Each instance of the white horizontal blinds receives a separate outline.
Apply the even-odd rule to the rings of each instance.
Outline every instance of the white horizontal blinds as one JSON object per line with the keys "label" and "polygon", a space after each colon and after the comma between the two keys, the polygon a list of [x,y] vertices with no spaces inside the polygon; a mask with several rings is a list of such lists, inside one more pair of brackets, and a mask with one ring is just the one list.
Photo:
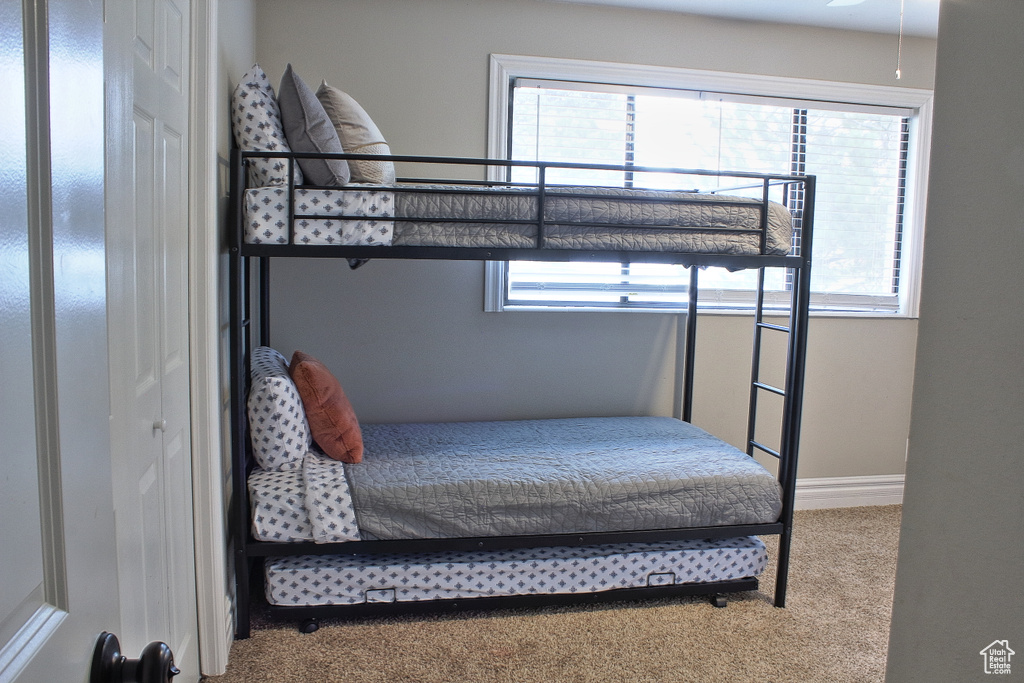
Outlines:
{"label": "white horizontal blinds", "polygon": [[[661,168],[682,168],[773,173],[803,172],[818,175],[813,282],[816,305],[865,310],[898,310],[897,294],[903,194],[905,190],[909,119],[905,110],[664,89],[539,81],[519,82],[513,87],[510,145],[512,159],[600,163]],[[540,264],[517,261],[507,265],[507,305],[654,307],[684,307],[688,277],[681,267],[650,264]],[[547,182],[563,184],[629,186],[664,189],[728,190],[730,194],[761,197],[762,188],[732,189],[745,181],[719,177],[633,171],[628,173],[551,168]],[[755,284],[756,272],[709,268],[701,273],[702,306],[735,306]],[[785,270],[768,269],[766,288],[782,292],[787,286]],[[514,169],[513,181],[537,182],[533,169]],[[783,201],[781,186],[770,191],[772,200]]]}
{"label": "white horizontal blinds", "polygon": [[[635,163],[640,166],[668,168],[717,168],[720,133],[720,123],[717,116],[708,116],[700,100],[661,96],[637,95],[636,100],[635,147]],[[634,178],[634,185],[648,188],[680,190],[693,189],[713,189],[715,178],[707,176],[680,175],[665,173],[648,173]]]}
{"label": "white horizontal blinds", "polygon": [[[625,165],[628,129],[627,94],[518,86],[514,88],[511,134],[511,159],[521,160],[620,165]],[[623,186],[626,176],[621,172],[550,168],[546,183],[559,184]],[[535,170],[527,168],[513,168],[512,178],[514,182],[539,182]]]}
{"label": "white horizontal blinds", "polygon": [[897,214],[895,236],[895,249],[893,257],[894,265],[893,270],[892,293],[897,296],[900,290],[901,274],[903,255],[903,241],[905,226],[908,183],[910,136],[910,117],[903,117],[901,122],[900,155],[897,206]]}
{"label": "white horizontal blinds", "polygon": [[810,110],[808,114],[806,172],[818,176],[815,218],[815,259],[811,286],[815,292],[865,295],[879,297],[891,296],[894,308],[896,304],[893,286],[895,276],[898,229],[901,167],[905,178],[906,153],[902,143],[904,119],[900,116],[817,110]]}
{"label": "white horizontal blinds", "polygon": [[[701,168],[725,172],[740,171],[787,174],[790,170],[791,138],[793,111],[792,107],[730,101],[710,93],[692,93],[693,98],[669,97],[659,93],[651,95],[637,94],[635,158],[637,166]],[[708,191],[743,185],[749,182],[721,176],[707,176],[663,174],[645,174],[635,180],[637,186],[671,189],[696,189]],[[700,276],[704,287],[752,290],[756,284],[756,271],[729,272],[723,269],[709,269]],[[784,287],[784,273],[773,269],[767,273],[768,289]],[[730,194],[762,198],[764,189],[759,186],[730,190]],[[781,188],[773,190],[772,199],[781,201],[782,197]],[[677,269],[676,277],[685,277],[685,271]]]}
{"label": "white horizontal blinds", "polygon": [[578,306],[594,307],[677,308],[687,297],[688,278],[673,277],[669,271],[677,267],[653,264],[581,263],[556,263],[513,261],[510,265],[508,303],[513,305]]}
{"label": "white horizontal blinds", "polygon": [[[540,86],[534,81],[514,86],[510,148],[512,158],[518,160],[627,165],[635,158],[635,135],[638,115],[635,96],[611,88],[595,90]],[[688,278],[678,278],[679,267],[650,264],[584,263],[556,263],[513,261],[507,265],[506,304],[578,307],[675,307],[687,297]],[[555,168],[547,170],[546,182],[551,184],[625,186],[638,184],[629,172]],[[513,168],[511,179],[515,182],[538,182],[535,169]]]}
{"label": "white horizontal blinds", "polygon": [[[638,96],[637,136],[638,140],[637,163],[671,167],[681,166],[722,171],[785,173],[789,170],[789,142],[792,108],[731,102],[702,93],[699,100],[687,100],[654,96]],[[722,183],[736,184],[735,180],[718,177],[707,177],[700,180],[700,189],[719,189]],[[760,189],[736,192],[760,197]]]}

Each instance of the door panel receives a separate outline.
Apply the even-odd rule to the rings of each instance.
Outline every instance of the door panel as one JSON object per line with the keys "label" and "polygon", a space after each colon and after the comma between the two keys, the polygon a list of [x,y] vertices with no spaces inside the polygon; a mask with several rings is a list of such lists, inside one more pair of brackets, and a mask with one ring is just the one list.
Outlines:
{"label": "door panel", "polygon": [[[193,545],[193,530],[190,517],[172,513],[167,520],[168,548],[177,553],[185,553],[185,559],[172,557],[166,563],[170,573],[168,585],[177,586],[190,585],[189,600],[180,595],[175,595],[168,607],[168,614],[170,629],[167,635],[179,667],[184,671],[183,665],[189,667],[191,671],[198,672],[198,640],[195,592],[195,574],[192,549]],[[166,490],[170,501],[184,501],[191,507],[192,481],[186,474],[191,473],[188,443],[189,434],[183,430],[169,438],[166,450],[167,470]]]}
{"label": "door panel", "polygon": [[118,627],[118,611],[110,460],[103,210],[103,8],[76,0],[0,0],[0,67],[6,95],[0,158],[0,193],[5,209],[0,214],[0,311],[0,396],[0,460],[12,475],[0,493],[0,572],[0,680],[24,683],[39,681],[87,681],[95,637],[102,628]]}
{"label": "door panel", "polygon": [[[150,68],[154,65],[154,52],[156,23],[154,14],[155,8],[152,2],[139,2],[134,9],[134,18],[133,27],[134,33],[133,44],[138,62]],[[118,7],[118,11],[128,11],[127,7]]]}
{"label": "door panel", "polygon": [[[133,312],[132,318],[119,333],[129,335],[127,346],[135,360],[135,400],[139,401],[158,388],[158,310],[151,304],[155,299],[156,281],[152,278],[150,268],[139,269],[139,264],[150,264],[156,262],[158,237],[151,216],[154,204],[154,173],[156,150],[154,143],[157,124],[153,115],[136,109],[133,113],[133,144],[131,151],[134,158],[132,182],[133,194],[120,197],[133,208],[134,230],[126,230],[125,242],[132,244],[131,252],[119,255],[118,259],[128,259],[126,266],[132,280],[132,290],[118,295],[125,297],[124,310]],[[120,345],[120,339],[115,339],[111,342]]]}
{"label": "door panel", "polygon": [[156,10],[161,19],[160,24],[163,40],[162,61],[159,73],[166,86],[184,96],[185,73],[184,64],[188,34],[186,20],[181,8],[171,1],[163,0],[158,3]]}
{"label": "door panel", "polygon": [[[13,106],[0,107],[0,129],[7,133],[0,137],[0,206],[7,207],[0,214],[0,462],[4,463],[4,476],[0,478],[0,500],[4,501],[0,522],[0,571],[5,584],[0,596],[0,643],[7,642],[43,603],[43,572],[37,449],[35,426],[28,218],[28,201],[24,87],[24,61],[21,4],[4,0],[0,5],[0,72],[7,89],[15,94]],[[6,552],[15,547],[24,552]]]}

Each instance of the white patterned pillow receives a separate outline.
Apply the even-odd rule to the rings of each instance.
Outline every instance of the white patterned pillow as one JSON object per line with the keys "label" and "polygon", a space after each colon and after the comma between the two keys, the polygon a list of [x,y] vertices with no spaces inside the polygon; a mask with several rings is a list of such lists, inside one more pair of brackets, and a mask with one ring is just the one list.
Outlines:
{"label": "white patterned pillow", "polygon": [[255,538],[262,541],[281,542],[307,541],[312,538],[305,498],[301,471],[266,471],[258,468],[253,470],[248,479],[251,505],[252,533]]}
{"label": "white patterned pillow", "polygon": [[[232,93],[232,125],[237,146],[244,151],[290,152],[281,118],[279,106],[268,78],[257,63],[244,76]],[[249,187],[287,186],[287,160],[278,158],[263,159],[255,158],[249,160]],[[302,184],[304,179],[298,164],[294,164],[294,181],[296,185]]]}
{"label": "white patterned pillow", "polygon": [[250,361],[250,374],[251,384],[247,404],[253,456],[262,469],[275,471],[296,470],[301,468],[303,457],[310,448],[312,442],[304,410],[296,386],[288,374],[287,363],[283,356],[274,349],[262,346],[253,349]]}
{"label": "white patterned pillow", "polygon": [[303,466],[303,479],[305,491],[305,502],[309,515],[309,520],[314,541],[319,543],[361,540],[355,510],[343,464],[314,449],[307,453]]}

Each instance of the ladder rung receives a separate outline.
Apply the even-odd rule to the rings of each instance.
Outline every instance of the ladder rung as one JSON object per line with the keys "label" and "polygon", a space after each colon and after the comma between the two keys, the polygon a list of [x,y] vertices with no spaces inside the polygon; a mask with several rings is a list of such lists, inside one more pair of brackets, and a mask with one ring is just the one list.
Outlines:
{"label": "ladder rung", "polygon": [[784,390],[770,385],[765,384],[761,382],[753,382],[753,386],[776,394],[785,397],[786,394]]}
{"label": "ladder rung", "polygon": [[789,327],[775,324],[762,322],[758,322],[757,326],[765,329],[769,329],[787,333],[791,332]]}
{"label": "ladder rung", "polygon": [[752,440],[748,443],[752,446],[776,458],[782,459],[779,452],[764,445],[756,441]]}

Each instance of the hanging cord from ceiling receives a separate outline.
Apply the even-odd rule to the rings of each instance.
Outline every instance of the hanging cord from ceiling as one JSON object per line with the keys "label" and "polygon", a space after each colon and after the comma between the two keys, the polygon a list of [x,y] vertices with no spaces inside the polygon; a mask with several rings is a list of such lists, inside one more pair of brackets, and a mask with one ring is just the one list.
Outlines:
{"label": "hanging cord from ceiling", "polygon": [[897,52],[897,61],[895,75],[896,80],[901,79],[901,57],[903,36],[905,0],[901,0],[900,7],[900,19]]}

